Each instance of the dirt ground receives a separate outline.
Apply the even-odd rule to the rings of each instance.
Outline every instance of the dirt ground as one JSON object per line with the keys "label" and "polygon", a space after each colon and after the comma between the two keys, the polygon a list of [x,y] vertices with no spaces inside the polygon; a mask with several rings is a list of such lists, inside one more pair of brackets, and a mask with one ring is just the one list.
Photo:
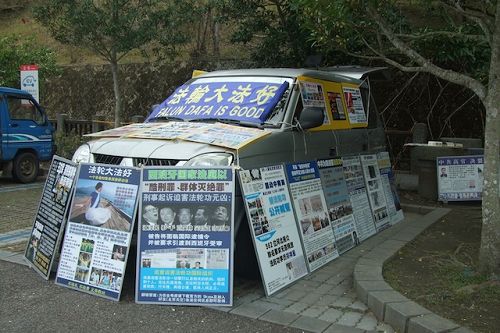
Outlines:
{"label": "dirt ground", "polygon": [[[500,281],[492,282],[477,272],[481,227],[481,207],[479,203],[455,204],[442,205],[453,210],[449,214],[436,223],[407,245],[389,262],[384,267],[384,278],[399,292],[439,315],[452,320],[477,332],[500,332]],[[402,201],[407,203],[436,204],[419,199],[415,194],[407,193],[402,195]]]}

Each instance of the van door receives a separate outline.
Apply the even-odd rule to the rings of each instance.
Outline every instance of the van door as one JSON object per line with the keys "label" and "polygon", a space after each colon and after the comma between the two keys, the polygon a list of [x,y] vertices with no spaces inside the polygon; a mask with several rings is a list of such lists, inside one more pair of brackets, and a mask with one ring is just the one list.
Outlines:
{"label": "van door", "polygon": [[47,160],[51,158],[52,150],[52,128],[45,115],[39,108],[35,101],[29,97],[21,95],[14,95],[6,94],[4,97],[4,104],[7,108],[7,117],[5,126],[7,134],[7,141],[4,136],[6,150],[15,152],[20,149],[27,148],[34,150],[37,154],[38,160]]}

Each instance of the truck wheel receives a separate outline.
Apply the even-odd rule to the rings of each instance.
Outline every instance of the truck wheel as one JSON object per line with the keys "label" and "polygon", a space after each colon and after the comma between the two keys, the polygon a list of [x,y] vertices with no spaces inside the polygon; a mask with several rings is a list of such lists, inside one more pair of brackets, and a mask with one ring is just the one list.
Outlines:
{"label": "truck wheel", "polygon": [[18,155],[17,155],[14,161],[12,172],[14,179],[22,183],[26,183],[33,182],[37,178],[39,170],[39,162],[37,158],[33,153],[28,152],[24,152]]}

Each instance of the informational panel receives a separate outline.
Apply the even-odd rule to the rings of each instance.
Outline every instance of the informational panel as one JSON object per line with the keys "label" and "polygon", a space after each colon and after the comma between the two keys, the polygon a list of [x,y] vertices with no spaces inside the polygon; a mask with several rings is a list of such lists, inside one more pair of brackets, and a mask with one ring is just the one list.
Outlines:
{"label": "informational panel", "polygon": [[232,305],[233,276],[234,184],[234,170],[230,168],[189,168],[163,167],[147,167],[142,170],[142,187],[139,214],[136,289],[136,302],[141,303],[183,305],[228,306]]}
{"label": "informational panel", "polygon": [[359,88],[348,84],[344,84],[342,85],[347,111],[348,117],[350,124],[354,125],[359,124],[367,124],[367,118],[363,103],[361,92]]}
{"label": "informational panel", "polygon": [[325,198],[329,215],[339,253],[341,254],[354,247],[359,243],[353,211],[344,175],[343,168],[342,158],[338,158],[318,160],[318,165]]}
{"label": "informational panel", "polygon": [[459,156],[437,157],[437,169],[438,191],[438,197],[440,201],[473,201],[482,200],[483,184],[484,157],[481,155],[473,156]]}
{"label": "informational panel", "polygon": [[372,154],[368,155],[360,155],[361,162],[370,204],[377,232],[381,231],[390,226],[390,218],[388,213],[387,204],[381,179],[376,154]]}
{"label": "informational panel", "polygon": [[307,274],[305,259],[288,189],[283,165],[277,165],[249,170],[243,170],[239,172],[241,186],[243,193],[247,216],[266,294],[268,296],[278,291]]}
{"label": "informational panel", "polygon": [[350,157],[343,157],[343,168],[347,186],[356,222],[357,236],[361,242],[362,241],[375,234],[376,234],[376,230],[373,217],[370,206],[367,193],[362,169],[360,160],[358,156],[354,156]]}
{"label": "informational panel", "polygon": [[314,160],[309,162],[286,164],[286,171],[291,195],[293,200],[295,213],[297,219],[300,232],[309,270],[314,271],[339,256],[332,228],[330,224],[327,207],[324,196],[317,163]]}
{"label": "informational panel", "polygon": [[69,196],[71,195],[77,168],[75,163],[60,157],[54,156],[47,176],[30,238],[24,256],[31,266],[46,279],[49,279],[51,268],[59,247],[59,243],[65,223],[65,218],[69,203]]}
{"label": "informational panel", "polygon": [[92,164],[80,164],[78,175],[63,243],[56,279],[57,284],[88,293],[117,301],[120,297],[130,245],[135,217],[139,189],[140,173],[138,168]]}
{"label": "informational panel", "polygon": [[382,183],[382,185],[387,203],[388,212],[390,219],[391,226],[401,221],[405,218],[402,210],[399,197],[397,191],[395,181],[395,177],[392,168],[390,160],[390,156],[388,152],[379,152],[377,155],[378,165]]}

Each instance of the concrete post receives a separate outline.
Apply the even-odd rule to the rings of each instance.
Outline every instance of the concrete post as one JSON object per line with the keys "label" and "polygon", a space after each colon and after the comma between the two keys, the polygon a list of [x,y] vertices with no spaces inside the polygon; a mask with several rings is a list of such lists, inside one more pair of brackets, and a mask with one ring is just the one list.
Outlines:
{"label": "concrete post", "polygon": [[60,133],[64,134],[65,130],[65,121],[67,117],[67,114],[63,114],[57,113],[56,116],[57,128],[57,132]]}
{"label": "concrete post", "polygon": [[140,123],[144,122],[145,118],[144,116],[140,115],[135,115],[131,117],[132,123]]}
{"label": "concrete post", "polygon": [[98,116],[94,116],[96,117],[92,117],[92,133],[94,133],[98,132],[102,130],[102,125],[99,123],[100,119]]}

